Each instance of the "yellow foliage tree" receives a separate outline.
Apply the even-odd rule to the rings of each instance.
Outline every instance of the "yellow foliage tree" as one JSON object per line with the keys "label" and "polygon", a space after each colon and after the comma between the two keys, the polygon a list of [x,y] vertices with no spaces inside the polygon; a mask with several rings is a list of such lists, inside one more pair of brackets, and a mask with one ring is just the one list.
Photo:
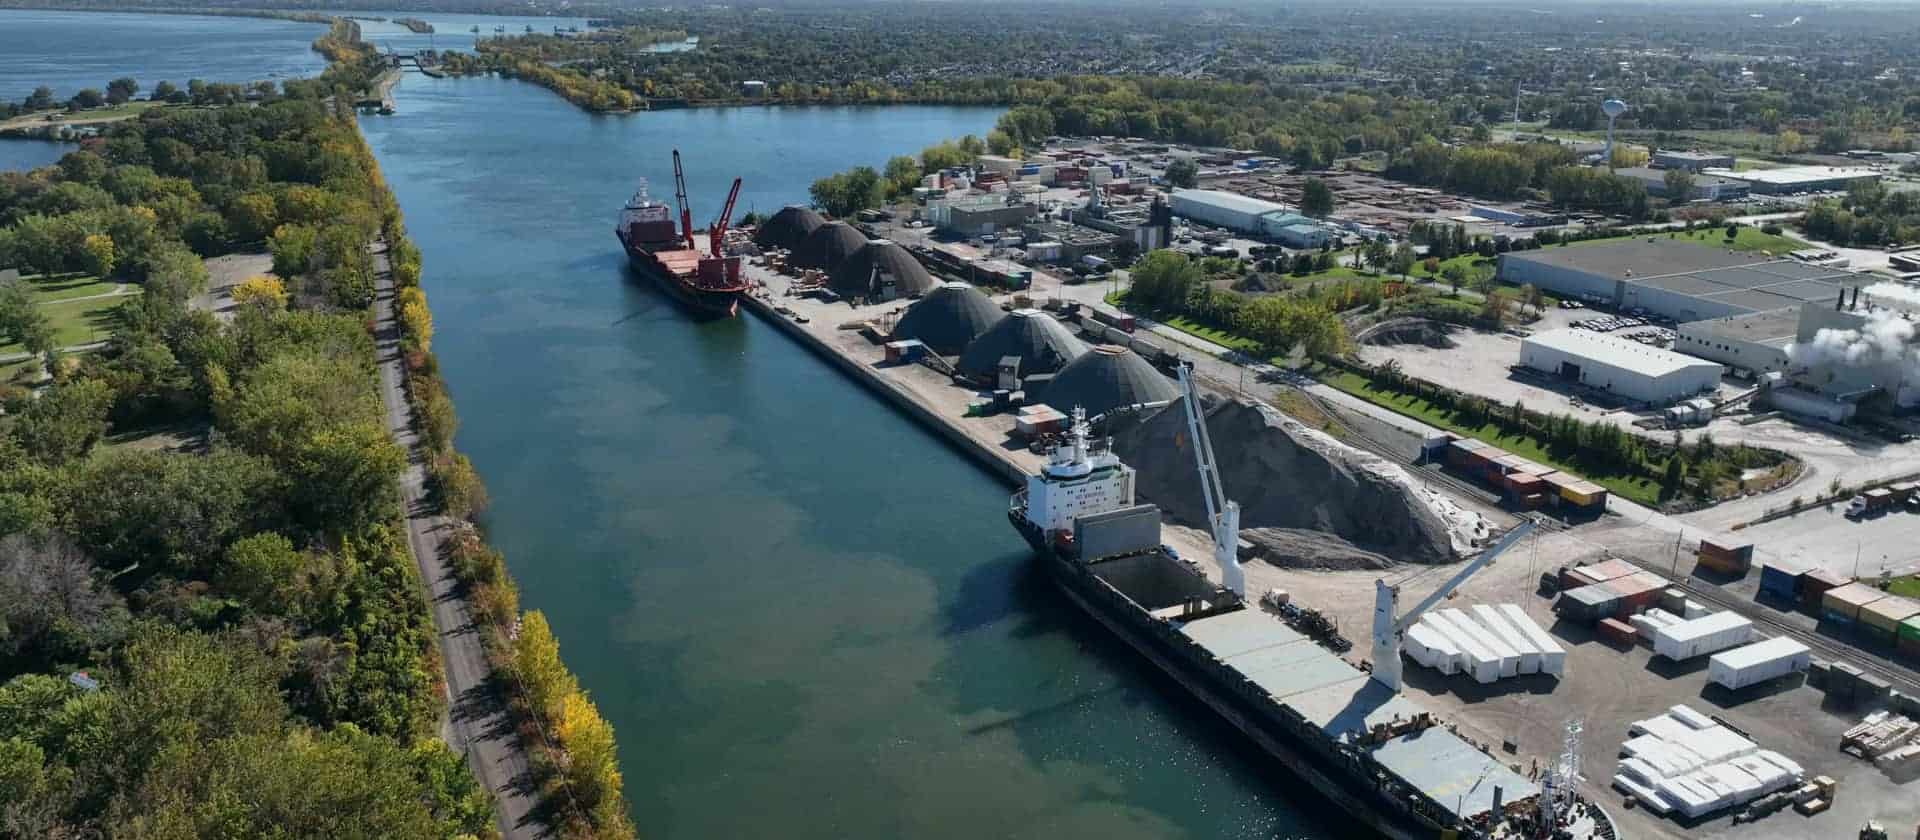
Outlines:
{"label": "yellow foliage tree", "polygon": [[1644,166],[1648,159],[1648,154],[1644,149],[1627,145],[1616,145],[1612,152],[1611,163],[1614,168],[1626,168]]}
{"label": "yellow foliage tree", "polygon": [[102,277],[110,275],[116,264],[115,242],[108,236],[96,233],[85,236],[81,244],[81,256],[85,271],[90,274]]}
{"label": "yellow foliage tree", "polygon": [[282,281],[278,278],[266,275],[254,275],[234,286],[231,291],[231,297],[238,304],[243,306],[256,305],[274,309],[284,309],[288,300],[288,294]]}
{"label": "yellow foliage tree", "polygon": [[402,289],[398,294],[399,315],[404,333],[413,343],[417,349],[424,352],[429,350],[433,332],[433,323],[431,314],[427,307],[424,296],[416,286]]}
{"label": "yellow foliage tree", "polygon": [[520,631],[514,643],[513,669],[523,686],[535,714],[553,720],[562,699],[578,691],[576,680],[566,669],[560,658],[557,642],[543,613],[533,609],[523,615]]}
{"label": "yellow foliage tree", "polygon": [[1786,154],[1793,154],[1803,151],[1805,147],[1804,137],[1797,131],[1787,129],[1779,132],[1775,138],[1774,147],[1775,153]]}
{"label": "yellow foliage tree", "polygon": [[575,691],[562,699],[560,713],[555,722],[555,732],[568,754],[567,777],[575,795],[580,799],[601,837],[626,837],[632,835],[631,827],[626,825],[624,809],[620,807],[622,779],[617,766],[613,730],[583,692]]}

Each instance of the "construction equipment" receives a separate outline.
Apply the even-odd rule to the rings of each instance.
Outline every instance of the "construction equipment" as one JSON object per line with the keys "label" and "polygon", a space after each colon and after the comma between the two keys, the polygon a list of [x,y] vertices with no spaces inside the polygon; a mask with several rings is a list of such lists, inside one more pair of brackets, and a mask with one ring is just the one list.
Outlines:
{"label": "construction equipment", "polygon": [[1406,630],[1415,624],[1424,613],[1452,593],[1471,576],[1532,531],[1536,524],[1530,521],[1523,521],[1493,546],[1469,563],[1452,578],[1403,615],[1398,614],[1399,584],[1390,585],[1383,579],[1376,579],[1376,604],[1373,622],[1372,678],[1396,692],[1402,688],[1402,644]]}
{"label": "construction equipment", "polygon": [[679,150],[674,149],[672,153],[676,191],[675,196],[676,205],[680,218],[680,230],[686,249],[697,251],[691,223],[692,216],[685,183]]}
{"label": "construction equipment", "polygon": [[1184,409],[1200,475],[1209,528],[1214,544],[1214,556],[1222,574],[1224,586],[1243,599],[1246,593],[1244,575],[1237,554],[1238,542],[1239,508],[1237,504],[1226,497],[1219,477],[1217,465],[1190,365],[1180,364],[1177,371],[1184,395]]}
{"label": "construction equipment", "polygon": [[713,258],[723,257],[722,246],[725,235],[729,228],[731,218],[742,182],[741,178],[735,178],[721,213],[710,227],[709,232],[710,251]]}

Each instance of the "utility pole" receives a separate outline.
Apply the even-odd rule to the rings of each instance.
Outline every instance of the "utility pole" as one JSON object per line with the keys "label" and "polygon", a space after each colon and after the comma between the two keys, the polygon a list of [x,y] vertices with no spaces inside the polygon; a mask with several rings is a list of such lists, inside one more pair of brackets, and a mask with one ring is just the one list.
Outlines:
{"label": "utility pole", "polygon": [[1670,569],[1671,573],[1670,577],[1677,577],[1677,562],[1678,556],[1684,536],[1684,528],[1676,536],[1676,541],[1674,545],[1672,564]]}

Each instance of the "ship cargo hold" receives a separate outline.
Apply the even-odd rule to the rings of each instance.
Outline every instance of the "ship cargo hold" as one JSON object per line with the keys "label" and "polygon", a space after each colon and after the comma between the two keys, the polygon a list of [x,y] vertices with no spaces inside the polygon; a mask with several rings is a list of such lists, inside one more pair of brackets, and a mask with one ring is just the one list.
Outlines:
{"label": "ship cargo hold", "polygon": [[707,251],[700,250],[691,221],[678,150],[673,151],[678,225],[668,205],[651,198],[644,180],[622,210],[615,232],[634,271],[652,280],[695,315],[703,317],[733,317],[737,312],[739,298],[748,291],[739,256],[724,254],[725,236],[740,186],[740,179],[735,179],[724,208],[706,234]]}
{"label": "ship cargo hold", "polygon": [[[1512,816],[1537,813],[1541,788],[1440,724],[1431,712],[1215,581],[1159,543],[1159,509],[1134,503],[1135,473],[1105,446],[1089,440],[1084,411],[1076,410],[1064,440],[1049,451],[1047,462],[1010,501],[1009,520],[1034,548],[1037,560],[1069,600],[1305,782],[1372,833],[1397,838],[1483,835]],[[1414,642],[1452,651],[1458,648],[1450,639],[1417,635]],[[1496,658],[1486,668],[1496,674],[1501,664]]]}

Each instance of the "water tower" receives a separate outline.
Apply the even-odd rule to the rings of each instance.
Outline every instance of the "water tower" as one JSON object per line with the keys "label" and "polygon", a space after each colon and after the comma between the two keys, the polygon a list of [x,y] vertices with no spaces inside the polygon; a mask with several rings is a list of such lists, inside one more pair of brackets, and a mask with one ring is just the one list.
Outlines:
{"label": "water tower", "polygon": [[1607,119],[1607,134],[1605,150],[1606,165],[1611,173],[1614,169],[1613,160],[1614,129],[1616,118],[1628,110],[1628,104],[1618,99],[1608,99],[1601,104],[1601,108]]}

